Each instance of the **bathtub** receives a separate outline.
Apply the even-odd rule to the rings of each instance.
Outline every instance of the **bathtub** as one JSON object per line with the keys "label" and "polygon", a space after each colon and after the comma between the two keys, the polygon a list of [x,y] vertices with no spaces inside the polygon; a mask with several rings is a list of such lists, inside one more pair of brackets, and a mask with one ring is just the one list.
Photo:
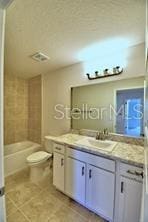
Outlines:
{"label": "bathtub", "polygon": [[23,142],[13,143],[15,144],[5,145],[4,148],[4,166],[5,176],[6,176],[10,175],[27,167],[27,163],[26,160],[27,156],[28,156],[34,152],[41,150],[41,145],[30,141],[21,141]]}

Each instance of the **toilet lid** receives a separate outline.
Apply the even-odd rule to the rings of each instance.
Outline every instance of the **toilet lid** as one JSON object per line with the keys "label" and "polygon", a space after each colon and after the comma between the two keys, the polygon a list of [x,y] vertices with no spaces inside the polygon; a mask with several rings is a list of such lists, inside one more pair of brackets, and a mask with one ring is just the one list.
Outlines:
{"label": "toilet lid", "polygon": [[28,162],[39,162],[45,160],[46,160],[50,157],[52,156],[52,155],[46,152],[42,151],[37,151],[39,152],[36,152],[28,156],[27,159]]}

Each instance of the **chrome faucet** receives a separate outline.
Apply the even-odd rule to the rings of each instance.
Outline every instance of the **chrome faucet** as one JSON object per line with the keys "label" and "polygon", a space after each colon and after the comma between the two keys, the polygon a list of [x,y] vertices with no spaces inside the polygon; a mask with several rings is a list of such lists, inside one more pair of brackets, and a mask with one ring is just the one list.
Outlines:
{"label": "chrome faucet", "polygon": [[106,127],[103,131],[97,132],[96,136],[96,140],[105,140],[108,134],[108,130]]}
{"label": "chrome faucet", "polygon": [[108,129],[109,128],[104,128],[103,133],[104,131],[104,135],[108,135],[109,134]]}

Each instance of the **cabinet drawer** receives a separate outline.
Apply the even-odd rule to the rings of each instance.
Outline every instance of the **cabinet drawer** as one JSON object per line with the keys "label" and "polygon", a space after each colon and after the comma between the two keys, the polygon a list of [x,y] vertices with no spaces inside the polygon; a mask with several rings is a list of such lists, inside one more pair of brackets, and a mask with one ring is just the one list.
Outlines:
{"label": "cabinet drawer", "polygon": [[134,166],[128,164],[120,163],[120,175],[122,175],[132,179],[136,179],[142,181],[143,177],[143,168],[138,167]]}
{"label": "cabinet drawer", "polygon": [[81,161],[103,169],[113,172],[115,172],[115,161],[98,156],[84,152],[69,148],[67,148],[67,156],[68,156]]}
{"label": "cabinet drawer", "polygon": [[57,144],[55,143],[53,144],[54,152],[57,152],[63,154],[65,153],[65,146],[61,144]]}

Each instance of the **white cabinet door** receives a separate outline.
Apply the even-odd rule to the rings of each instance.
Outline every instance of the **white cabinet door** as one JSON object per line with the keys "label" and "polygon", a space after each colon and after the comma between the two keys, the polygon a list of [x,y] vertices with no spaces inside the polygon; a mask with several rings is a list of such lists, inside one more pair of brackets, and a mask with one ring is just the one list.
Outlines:
{"label": "white cabinet door", "polygon": [[58,189],[64,192],[64,156],[65,155],[61,154],[54,152],[53,168],[53,183],[56,187]]}
{"label": "white cabinet door", "polygon": [[118,222],[139,222],[140,220],[141,201],[142,195],[142,183],[131,179],[126,178],[121,176],[120,182],[121,188],[119,198],[119,217]]}
{"label": "white cabinet door", "polygon": [[88,164],[87,171],[87,183],[86,188],[87,186],[86,199],[86,203],[87,207],[95,211],[105,217],[106,219],[111,220],[113,219],[114,202],[115,184],[115,175],[112,173],[102,169],[89,165]]}
{"label": "white cabinet door", "polygon": [[79,202],[83,204],[85,203],[85,178],[86,164],[82,162],[69,157],[67,158],[66,167],[66,192],[69,196],[73,198]]}

